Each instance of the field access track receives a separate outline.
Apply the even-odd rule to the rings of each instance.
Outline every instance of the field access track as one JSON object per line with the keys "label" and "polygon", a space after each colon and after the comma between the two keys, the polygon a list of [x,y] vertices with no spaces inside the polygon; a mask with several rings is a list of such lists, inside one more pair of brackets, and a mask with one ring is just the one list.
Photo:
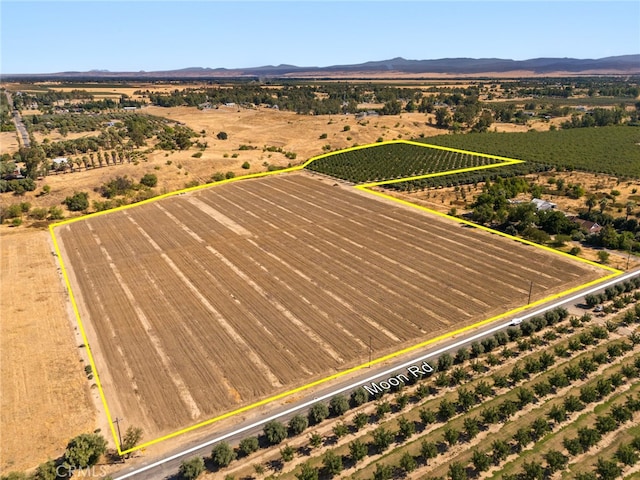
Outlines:
{"label": "field access track", "polygon": [[533,280],[534,301],[604,276],[602,269],[364,193],[302,171],[229,183],[54,227],[94,355],[104,395],[112,416],[125,415],[128,424],[143,427],[146,439],[162,436],[272,395],[366,362],[371,341],[374,358],[525,304]]}

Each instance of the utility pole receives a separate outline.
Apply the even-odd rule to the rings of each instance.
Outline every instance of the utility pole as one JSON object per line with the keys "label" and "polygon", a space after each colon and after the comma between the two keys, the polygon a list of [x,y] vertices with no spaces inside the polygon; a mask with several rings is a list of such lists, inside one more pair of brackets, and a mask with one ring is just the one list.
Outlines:
{"label": "utility pole", "polygon": [[368,368],[371,368],[372,354],[372,337],[373,336],[369,335],[369,361]]}
{"label": "utility pole", "polygon": [[530,284],[530,286],[528,295],[528,299],[527,304],[529,304],[531,303],[531,299],[533,286],[533,282],[531,279]]}
{"label": "utility pole", "polygon": [[629,270],[630,259],[631,253],[631,248],[630,246],[627,260],[626,270]]}
{"label": "utility pole", "polygon": [[116,424],[118,433],[119,443],[119,448],[123,447],[122,446],[122,441],[119,423],[125,419],[118,418],[116,417],[113,422],[114,423]]}

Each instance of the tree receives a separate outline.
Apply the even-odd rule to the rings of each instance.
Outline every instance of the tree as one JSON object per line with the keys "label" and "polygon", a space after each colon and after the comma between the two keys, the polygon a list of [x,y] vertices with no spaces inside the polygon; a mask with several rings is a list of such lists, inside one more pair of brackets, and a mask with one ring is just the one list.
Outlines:
{"label": "tree", "polygon": [[373,479],[376,480],[390,480],[393,474],[393,470],[391,466],[384,464],[376,463],[376,468],[374,472]]}
{"label": "tree", "polygon": [[564,398],[564,407],[567,412],[572,412],[579,411],[585,408],[585,406],[575,395],[570,395]]}
{"label": "tree", "polygon": [[134,448],[139,442],[142,438],[143,432],[141,428],[132,426],[129,426],[126,431],[122,441],[121,450],[126,451]]}
{"label": "tree", "polygon": [[609,432],[613,431],[617,429],[618,425],[615,419],[610,415],[600,416],[600,415],[596,417],[596,421],[595,425],[598,432],[603,435]]}
{"label": "tree", "polygon": [[517,432],[513,435],[513,439],[516,443],[517,450],[521,450],[528,445],[531,441],[531,436],[528,428],[522,427],[516,431]]}
{"label": "tree", "polygon": [[550,450],[544,454],[545,461],[547,462],[547,467],[550,473],[552,474],[558,471],[563,470],[566,466],[568,461],[568,457],[564,455],[560,452],[556,450]]}
{"label": "tree", "polygon": [[372,432],[373,444],[380,453],[386,450],[391,444],[393,440],[393,433],[382,426],[377,428]]}
{"label": "tree", "polygon": [[583,452],[584,451],[578,439],[576,438],[570,438],[564,437],[562,443],[564,448],[568,451],[570,455],[575,456]]}
{"label": "tree", "polygon": [[318,480],[319,476],[319,473],[317,468],[310,465],[308,461],[307,463],[302,464],[301,471],[295,475],[298,480]]}
{"label": "tree", "polygon": [[379,403],[378,403],[376,407],[376,414],[379,418],[383,418],[386,414],[391,412],[391,406],[388,401],[383,401]]}
{"label": "tree", "polygon": [[341,438],[349,433],[349,429],[347,425],[346,426],[343,422],[339,422],[334,426],[332,430],[334,434],[337,438]]}
{"label": "tree", "polygon": [[448,471],[448,475],[451,480],[467,480],[466,470],[463,464],[459,462],[452,462],[449,466]]}
{"label": "tree", "polygon": [[513,401],[506,399],[499,407],[499,411],[500,417],[502,421],[506,421],[514,415],[518,410],[517,404]]}
{"label": "tree", "polygon": [[587,197],[585,201],[585,205],[587,206],[588,210],[587,214],[590,214],[592,209],[596,206],[598,202],[596,196],[592,194]]}
{"label": "tree", "polygon": [[342,456],[334,453],[334,452],[330,450],[325,453],[323,457],[323,465],[326,471],[331,475],[336,475],[340,473],[343,469]]}
{"label": "tree", "polygon": [[472,455],[472,462],[476,471],[477,472],[481,472],[485,471],[489,468],[491,460],[489,456],[485,452],[480,452],[475,448]]}
{"label": "tree", "polygon": [[402,394],[402,393],[397,395],[395,401],[397,406],[399,410],[403,410],[409,402],[409,396],[406,394]]}
{"label": "tree", "polygon": [[453,364],[453,359],[450,354],[446,353],[443,353],[438,359],[437,366],[437,370],[440,371],[445,371],[449,369]]}
{"label": "tree", "polygon": [[141,184],[150,188],[152,188],[156,186],[158,181],[157,175],[151,173],[147,173],[141,178],[140,183]]}
{"label": "tree", "polygon": [[285,447],[280,450],[281,457],[283,462],[287,462],[291,461],[294,457],[295,453],[295,448],[289,445],[286,445]]}
{"label": "tree", "polygon": [[226,132],[222,131],[215,136],[220,140],[227,140],[228,138],[228,136]]}
{"label": "tree", "polygon": [[313,432],[310,436],[310,445],[315,448],[319,447],[323,442],[323,438],[320,434]]}
{"label": "tree", "polygon": [[601,480],[613,480],[619,477],[622,473],[622,469],[615,460],[606,460],[599,456],[596,466],[595,470]]}
{"label": "tree", "polygon": [[188,480],[193,480],[199,477],[205,468],[205,464],[202,457],[198,456],[182,462],[179,468],[179,474],[183,479]]}
{"label": "tree", "polygon": [[360,441],[356,439],[349,444],[350,457],[354,464],[362,460],[367,455],[368,451],[367,445]]}
{"label": "tree", "polygon": [[405,452],[401,458],[399,464],[400,468],[404,470],[405,472],[409,473],[413,471],[417,468],[417,463],[415,459],[409,452]]}
{"label": "tree", "polygon": [[622,463],[627,466],[631,466],[638,462],[638,454],[632,446],[628,444],[624,444],[619,446],[615,454],[615,458]]}
{"label": "tree", "polygon": [[436,126],[440,128],[448,128],[451,124],[451,120],[452,118],[449,111],[446,107],[441,107],[436,110],[435,114],[436,122]]}
{"label": "tree", "polygon": [[65,204],[70,211],[85,211],[89,208],[88,193],[86,192],[77,192],[72,196],[65,197],[67,198],[61,203]]}
{"label": "tree", "polygon": [[457,405],[463,412],[467,412],[475,403],[475,397],[473,393],[468,390],[464,388],[458,388],[458,396]]}
{"label": "tree", "polygon": [[308,415],[310,424],[315,425],[321,422],[326,419],[329,415],[329,409],[326,404],[321,402],[314,405],[311,408]]}
{"label": "tree", "polygon": [[530,462],[523,462],[523,471],[524,475],[523,476],[524,480],[542,480],[544,477],[544,469],[542,465],[538,462],[534,461]]}
{"label": "tree", "polygon": [[366,413],[362,412],[360,412],[355,415],[353,419],[353,423],[357,431],[358,430],[359,430],[365,426],[369,421],[369,417]]}
{"label": "tree", "polygon": [[330,403],[330,407],[331,411],[334,416],[341,416],[349,410],[349,404],[348,400],[345,396],[341,395],[336,395],[331,399]]}
{"label": "tree", "polygon": [[398,419],[399,432],[401,436],[405,439],[409,439],[415,432],[415,422],[411,420],[408,420],[403,416]]}
{"label": "tree", "polygon": [[494,440],[491,445],[492,451],[492,456],[493,460],[496,465],[503,461],[509,455],[510,451],[510,447],[508,443],[502,440]]}
{"label": "tree", "polygon": [[425,426],[435,422],[436,420],[436,414],[430,409],[424,408],[419,409],[419,414],[421,421]]}
{"label": "tree", "polygon": [[369,395],[367,391],[363,388],[359,388],[353,392],[351,396],[351,400],[354,406],[355,407],[359,406],[365,403],[369,400]]}
{"label": "tree", "polygon": [[500,418],[499,412],[497,411],[495,407],[491,406],[492,407],[487,407],[483,409],[480,413],[481,418],[485,424],[493,424],[498,422]]}
{"label": "tree", "polygon": [[591,447],[596,445],[601,439],[601,435],[598,430],[585,427],[578,429],[578,440],[584,451],[588,451]]}
{"label": "tree", "polygon": [[455,404],[447,399],[443,399],[439,404],[438,413],[439,418],[443,421],[447,421],[448,420],[455,415],[456,411]]}
{"label": "tree", "polygon": [[535,396],[532,391],[523,387],[518,389],[517,394],[519,407],[522,408],[528,404],[533,402],[535,400]]}
{"label": "tree", "polygon": [[101,456],[106,452],[107,443],[102,435],[92,433],[90,434],[81,434],[71,440],[67,446],[64,456],[64,462],[68,467],[77,468],[83,468],[90,467],[96,464]]}
{"label": "tree", "polygon": [[36,470],[34,475],[33,480],[56,480],[58,477],[58,473],[56,467],[56,463],[54,460],[50,460],[39,465]]}
{"label": "tree", "polygon": [[308,428],[308,420],[306,416],[298,414],[291,418],[288,425],[289,432],[293,435],[298,435]]}
{"label": "tree", "polygon": [[257,437],[253,436],[244,439],[240,442],[239,447],[240,452],[244,455],[247,456],[259,449],[259,441]]}
{"label": "tree", "polygon": [[608,252],[604,250],[600,250],[597,254],[599,261],[603,264],[607,264],[609,260],[610,256],[609,252]]}
{"label": "tree", "polygon": [[610,411],[610,415],[615,419],[618,424],[621,424],[631,420],[633,416],[632,412],[627,406],[618,404],[612,406]]}
{"label": "tree", "polygon": [[478,421],[476,417],[466,417],[463,422],[465,433],[468,440],[475,438],[478,434],[480,430]]}
{"label": "tree", "polygon": [[490,397],[493,393],[493,391],[491,387],[486,381],[482,380],[476,384],[474,391],[475,395],[481,398],[483,398]]}
{"label": "tree", "polygon": [[287,428],[281,423],[277,421],[273,420],[265,424],[263,431],[267,440],[271,445],[275,445],[281,443],[287,436]]}
{"label": "tree", "polygon": [[542,417],[538,417],[532,422],[531,427],[531,435],[534,441],[536,441],[541,438],[551,430],[550,426],[546,419]]}
{"label": "tree", "polygon": [[237,455],[235,451],[228,443],[223,441],[215,445],[212,450],[212,459],[214,464],[218,467],[225,467],[229,465],[232,461],[236,459]]}
{"label": "tree", "polygon": [[444,432],[443,436],[444,440],[448,443],[450,447],[454,446],[458,441],[460,437],[460,432],[457,430],[453,428],[447,427]]}

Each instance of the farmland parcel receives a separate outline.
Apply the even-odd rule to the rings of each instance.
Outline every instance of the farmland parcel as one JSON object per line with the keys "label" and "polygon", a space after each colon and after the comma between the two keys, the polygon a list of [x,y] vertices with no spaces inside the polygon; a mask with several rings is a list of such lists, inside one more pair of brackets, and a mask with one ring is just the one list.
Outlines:
{"label": "farmland parcel", "polygon": [[235,182],[60,226],[55,228],[97,365],[111,415],[126,415],[128,423],[144,427],[146,439],[163,436],[230,410],[367,361],[370,338],[374,356],[380,356],[525,304],[532,281],[535,300],[603,276],[603,270],[567,258],[397,204],[301,172]]}

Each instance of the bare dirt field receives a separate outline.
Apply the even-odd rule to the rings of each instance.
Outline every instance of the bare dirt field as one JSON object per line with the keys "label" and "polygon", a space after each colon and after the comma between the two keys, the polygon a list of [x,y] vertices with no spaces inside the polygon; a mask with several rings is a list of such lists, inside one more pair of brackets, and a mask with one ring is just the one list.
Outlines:
{"label": "bare dirt field", "polygon": [[18,151],[20,147],[20,144],[18,140],[17,134],[14,130],[13,132],[0,132],[0,149],[3,153],[7,153],[11,154]]}
{"label": "bare dirt field", "polygon": [[367,360],[369,339],[376,357],[525,304],[531,280],[535,282],[534,300],[602,276],[604,271],[528,246],[442,219],[338,185],[333,181],[301,172],[235,182],[58,227],[56,231],[71,278],[111,413],[126,416],[128,422],[142,427],[149,440],[279,392],[361,363]]}
{"label": "bare dirt field", "polygon": [[0,469],[1,473],[35,467],[38,463],[61,456],[68,441],[76,435],[93,431],[95,424],[94,407],[89,396],[89,383],[86,378],[66,308],[67,296],[61,284],[49,243],[50,237],[47,231],[4,231],[0,241],[0,286],[2,294],[2,321],[0,325],[0,412]]}

